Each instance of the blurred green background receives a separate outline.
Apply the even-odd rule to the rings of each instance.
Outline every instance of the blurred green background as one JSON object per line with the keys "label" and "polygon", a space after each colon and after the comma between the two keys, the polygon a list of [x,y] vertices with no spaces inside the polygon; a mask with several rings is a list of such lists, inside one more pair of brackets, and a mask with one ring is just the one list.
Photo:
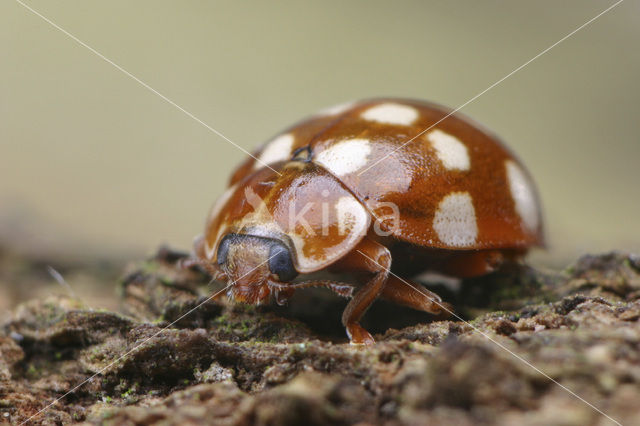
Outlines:
{"label": "blurred green background", "polygon": [[[106,2],[30,0],[27,4],[249,151],[292,122],[321,108],[352,99],[380,96],[420,97],[456,108],[612,4],[605,1],[349,1],[298,2],[110,1]],[[186,250],[201,229],[209,207],[222,190],[230,171],[246,155],[14,1],[0,2],[0,244],[16,251],[63,257],[142,257],[164,242]],[[544,205],[550,248],[533,255],[533,263],[560,266],[582,253],[618,249],[640,251],[640,47],[640,1],[627,0],[466,107],[462,111],[496,131],[521,158],[536,178]]]}

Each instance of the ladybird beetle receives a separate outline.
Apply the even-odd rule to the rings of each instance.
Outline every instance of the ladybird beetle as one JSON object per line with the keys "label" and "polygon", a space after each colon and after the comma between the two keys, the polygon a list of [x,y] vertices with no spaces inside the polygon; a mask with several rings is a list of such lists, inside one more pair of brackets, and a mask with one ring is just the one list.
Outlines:
{"label": "ladybird beetle", "polygon": [[[404,278],[429,270],[460,278],[489,274],[505,262],[520,259],[530,247],[543,245],[542,221],[537,193],[528,172],[496,136],[468,118],[443,107],[421,101],[398,99],[363,100],[330,108],[291,127],[264,144],[233,172],[228,188],[211,208],[204,234],[195,241],[196,262],[206,268],[215,278],[229,283],[227,296],[239,302],[259,304],[274,296],[277,303],[284,304],[298,288],[327,287],[339,295],[351,298],[343,313],[342,321],[352,344],[373,344],[373,338],[358,322],[377,297],[435,314],[448,309],[437,295]],[[301,280],[296,277],[321,270],[352,274],[353,284],[326,280]]]}

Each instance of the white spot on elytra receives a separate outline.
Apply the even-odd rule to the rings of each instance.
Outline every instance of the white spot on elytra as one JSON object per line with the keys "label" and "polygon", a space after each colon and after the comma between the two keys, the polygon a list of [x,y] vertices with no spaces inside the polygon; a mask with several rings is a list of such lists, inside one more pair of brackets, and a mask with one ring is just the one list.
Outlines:
{"label": "white spot on elytra", "polygon": [[363,112],[361,117],[366,120],[389,124],[402,125],[410,125],[418,118],[418,111],[414,108],[410,106],[393,103],[384,103],[370,108]]}
{"label": "white spot on elytra", "polygon": [[526,228],[532,232],[537,229],[539,222],[538,208],[536,198],[531,184],[525,173],[516,163],[508,159],[505,163],[511,194],[515,204],[515,208],[518,214],[521,218]]}
{"label": "white spot on elytra", "polygon": [[336,105],[324,109],[318,112],[319,115],[325,115],[329,116],[333,115],[337,115],[347,111],[355,105],[355,102],[348,102]]}
{"label": "white spot on elytra", "polygon": [[433,223],[433,227],[441,241],[450,246],[459,247],[472,246],[476,241],[478,231],[475,212],[470,194],[466,192],[455,192],[448,195],[442,199],[435,214]]}
{"label": "white spot on elytra", "polygon": [[337,176],[342,176],[346,174],[355,172],[367,164],[369,155],[371,151],[370,142],[366,139],[349,139],[337,143],[323,151],[319,152],[314,158],[314,162],[323,166],[332,173]]}
{"label": "white spot on elytra", "polygon": [[430,142],[436,151],[438,157],[445,167],[449,170],[458,170],[465,171],[470,169],[470,159],[467,148],[460,140],[453,136],[438,129],[435,129],[426,135],[427,140]]}
{"label": "white spot on elytra", "polygon": [[292,134],[287,133],[277,137],[268,143],[261,152],[258,158],[261,162],[255,161],[254,168],[260,168],[264,166],[264,164],[271,164],[280,161],[288,160],[291,156],[293,143],[294,143],[294,138]]}

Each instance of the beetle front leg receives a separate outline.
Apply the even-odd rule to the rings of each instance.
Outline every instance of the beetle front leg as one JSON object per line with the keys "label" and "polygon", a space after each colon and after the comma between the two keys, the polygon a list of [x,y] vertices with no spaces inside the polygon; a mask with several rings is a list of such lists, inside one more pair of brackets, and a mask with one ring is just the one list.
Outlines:
{"label": "beetle front leg", "polygon": [[370,306],[383,291],[388,277],[389,269],[391,265],[391,256],[388,248],[366,237],[347,256],[339,261],[335,269],[342,270],[356,270],[373,275],[356,293],[346,307],[342,316],[342,322],[344,326],[352,344],[364,344],[368,345],[376,343],[370,333],[359,324],[360,320]]}
{"label": "beetle front leg", "polygon": [[[308,281],[291,283],[281,283],[273,281],[269,281],[268,284],[269,288],[273,291],[276,296],[277,304],[285,304],[289,298],[293,295],[294,290],[317,287],[324,287],[329,289],[340,296],[347,298],[352,297],[354,286],[351,284],[329,280],[312,280]],[[278,295],[285,294],[287,299],[282,299],[283,303],[278,300]]]}

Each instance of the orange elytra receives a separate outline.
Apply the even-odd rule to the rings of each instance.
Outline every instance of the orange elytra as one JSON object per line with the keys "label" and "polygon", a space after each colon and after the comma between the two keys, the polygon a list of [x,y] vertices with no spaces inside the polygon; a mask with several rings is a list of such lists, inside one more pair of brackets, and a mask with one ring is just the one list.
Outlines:
{"label": "orange elytra", "polygon": [[[330,108],[291,127],[267,142],[233,172],[227,191],[216,202],[207,218],[205,233],[195,241],[196,262],[206,268],[215,278],[230,283],[227,295],[237,301],[254,304],[265,302],[273,295],[278,303],[285,303],[296,289],[323,286],[351,299],[343,313],[342,320],[352,344],[371,344],[375,340],[358,322],[377,297],[436,314],[447,308],[437,295],[406,279],[428,270],[456,277],[471,277],[489,273],[507,261],[518,260],[530,247],[543,245],[542,221],[537,193],[529,173],[496,136],[464,116],[434,104],[405,99],[378,99],[361,101]],[[303,281],[297,277],[321,270],[352,273],[356,282],[346,283],[324,280]]]}

